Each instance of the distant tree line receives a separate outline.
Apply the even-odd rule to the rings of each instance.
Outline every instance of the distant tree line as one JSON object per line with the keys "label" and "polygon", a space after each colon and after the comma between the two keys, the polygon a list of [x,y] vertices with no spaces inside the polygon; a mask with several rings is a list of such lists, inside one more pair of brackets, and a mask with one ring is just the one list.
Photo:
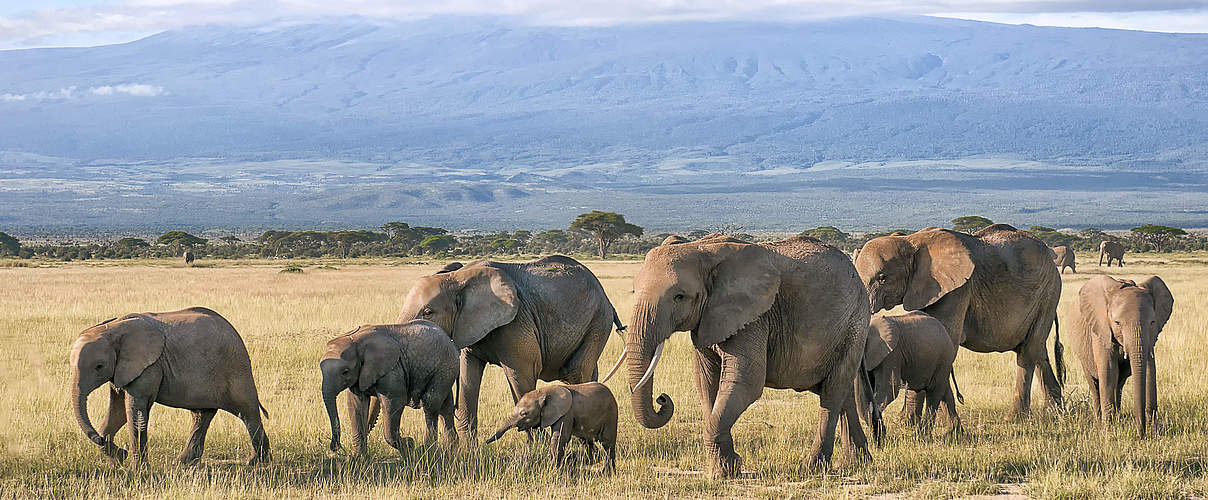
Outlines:
{"label": "distant tree line", "polygon": [[[642,227],[627,222],[623,215],[611,212],[592,211],[578,216],[567,229],[522,230],[475,234],[455,234],[443,228],[411,225],[405,222],[390,222],[373,230],[303,231],[269,230],[247,241],[234,236],[207,239],[181,231],[170,231],[151,241],[129,237],[104,242],[24,244],[14,237],[0,231],[0,257],[37,258],[65,261],[95,259],[174,258],[189,250],[199,258],[224,259],[247,258],[289,258],[428,257],[447,258],[502,257],[556,253],[605,258],[609,253],[641,256],[673,233],[647,234]],[[1117,236],[1092,227],[1073,232],[1058,231],[1049,227],[1034,225],[1025,229],[1051,246],[1067,245],[1077,251],[1096,251],[1101,241],[1109,240],[1121,242],[1131,252],[1208,250],[1208,236],[1189,234],[1181,228],[1151,224],[1132,228],[1128,235]],[[896,234],[908,234],[918,230],[908,228],[872,233],[848,233],[834,226],[824,226],[802,231],[802,235],[813,237],[850,252],[874,237]],[[762,239],[744,232],[740,226],[724,225],[679,234],[691,240],[713,233],[724,233],[750,242]],[[964,216],[951,220],[951,229],[972,233],[994,223],[990,219],[979,216]]]}

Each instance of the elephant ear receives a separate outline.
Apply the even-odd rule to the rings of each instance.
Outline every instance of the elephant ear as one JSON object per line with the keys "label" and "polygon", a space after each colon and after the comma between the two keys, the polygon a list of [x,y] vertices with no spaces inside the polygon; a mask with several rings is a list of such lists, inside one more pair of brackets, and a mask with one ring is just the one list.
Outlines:
{"label": "elephant ear", "polygon": [[931,305],[947,294],[964,285],[972,275],[974,268],[971,252],[957,236],[946,230],[934,230],[915,234],[916,238],[910,238],[915,246],[912,262],[912,269],[903,299],[903,307],[907,310],[919,310]]}
{"label": "elephant ear", "polygon": [[699,323],[693,338],[699,348],[721,343],[770,309],[774,302],[780,287],[781,277],[769,251],[756,245],[744,244],[740,249],[727,256],[710,272],[707,297]]}
{"label": "elephant ear", "polygon": [[570,410],[572,403],[572,394],[570,390],[564,386],[552,386],[547,389],[542,397],[541,424],[542,427],[549,427],[562,418]]}
{"label": "elephant ear", "polygon": [[1077,307],[1082,325],[1075,325],[1076,328],[1080,327],[1086,329],[1086,339],[1092,343],[1098,343],[1110,348],[1112,341],[1107,309],[1107,300],[1110,290],[1118,289],[1124,284],[1108,276],[1099,276],[1090,280],[1079,290]]}
{"label": "elephant ear", "polygon": [[444,274],[461,269],[463,266],[463,264],[459,262],[451,262],[434,273],[435,274]]}
{"label": "elephant ear", "polygon": [[160,358],[164,350],[166,337],[163,330],[157,321],[139,316],[122,322],[114,327],[111,334],[115,336],[114,342],[117,358],[113,379],[114,386],[123,389]]}
{"label": "elephant ear", "polygon": [[457,317],[453,326],[453,339],[458,349],[467,347],[479,341],[496,328],[510,323],[515,317],[518,311],[519,302],[516,290],[511,280],[498,269],[490,267],[477,267],[473,269],[458,271],[462,287],[457,293]]}
{"label": "elephant ear", "polygon": [[1174,301],[1173,295],[1162,279],[1156,276],[1151,276],[1139,284],[1140,286],[1148,290],[1153,298],[1157,323],[1157,331],[1160,332],[1169,319],[1172,313]]}
{"label": "elephant ear", "polygon": [[364,337],[358,341],[358,350],[361,360],[361,367],[358,380],[358,387],[362,390],[366,390],[373,386],[380,379],[401,363],[401,346],[398,340],[390,332],[380,331]]}
{"label": "elephant ear", "polygon": [[879,366],[898,345],[898,337],[895,333],[892,323],[882,317],[875,317],[869,326],[864,354],[865,360],[865,370],[871,370]]}

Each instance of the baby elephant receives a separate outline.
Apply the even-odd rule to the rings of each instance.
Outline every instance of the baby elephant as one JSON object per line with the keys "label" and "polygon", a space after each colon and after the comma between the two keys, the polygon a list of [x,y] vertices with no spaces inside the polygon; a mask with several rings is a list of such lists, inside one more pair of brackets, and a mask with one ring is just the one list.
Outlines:
{"label": "baby elephant", "polygon": [[424,320],[414,320],[403,324],[389,325],[367,325],[329,341],[320,365],[322,376],[322,397],[329,417],[332,434],[330,449],[336,452],[340,447],[340,426],[336,403],[336,396],[346,388],[352,393],[349,408],[355,442],[354,455],[364,455],[366,451],[366,436],[376,417],[367,400],[372,397],[379,399],[386,415],[385,436],[387,443],[401,452],[408,451],[413,445],[413,439],[398,436],[404,407],[423,408],[427,426],[425,441],[429,445],[437,441],[437,421],[439,417],[451,446],[458,444],[453,422],[454,401],[452,387],[459,374],[458,350],[446,332],[435,324]]}
{"label": "baby elephant", "polygon": [[595,382],[571,385],[553,385],[540,388],[529,392],[519,399],[511,415],[501,427],[485,444],[497,440],[508,430],[514,427],[521,431],[525,431],[540,427],[552,428],[551,454],[556,463],[561,464],[564,458],[565,447],[571,436],[578,438],[585,446],[590,457],[594,460],[596,453],[595,441],[600,441],[609,456],[604,470],[609,473],[615,472],[616,442],[618,411],[614,396],[605,385]]}
{"label": "baby elephant", "polygon": [[[248,352],[237,331],[219,313],[203,308],[192,308],[174,312],[132,314],[109,320],[85,330],[75,342],[71,355],[74,374],[73,397],[75,414],[82,431],[110,457],[121,462],[127,453],[113,443],[114,436],[129,419],[131,431],[131,446],[137,463],[145,463],[149,412],[153,403],[191,410],[194,416],[192,434],[179,458],[183,464],[200,461],[207,431],[217,410],[225,410],[242,419],[249,433],[254,451],[249,464],[270,459],[269,443],[262,426],[260,414],[263,410],[254,384]],[[99,434],[92,426],[87,413],[87,398],[91,392],[106,382],[111,382],[109,409]]]}
{"label": "baby elephant", "polygon": [[[907,416],[909,422],[921,424],[920,431],[928,434],[933,426],[937,408],[941,401],[946,403],[951,432],[960,432],[960,424],[948,380],[952,375],[952,365],[958,352],[947,330],[941,322],[926,313],[915,311],[895,316],[874,316],[870,323],[865,349],[864,364],[872,394],[868,394],[862,382],[857,380],[857,393],[862,401],[858,406],[865,421],[869,422],[868,411],[870,404],[876,413],[880,413],[894,400],[903,386],[908,390],[908,399],[918,398],[920,392],[925,393],[925,413],[919,423],[917,414]],[[883,436],[884,428],[877,424],[869,423],[877,440]]]}
{"label": "baby elephant", "polygon": [[1152,276],[1138,283],[1127,280],[1118,280],[1108,276],[1099,276],[1090,280],[1080,289],[1076,305],[1072,310],[1072,344],[1080,358],[1088,384],[1092,406],[1097,417],[1107,424],[1119,409],[1123,385],[1130,375],[1134,377],[1133,384],[1139,435],[1144,438],[1148,419],[1156,412],[1156,366],[1153,354],[1158,335],[1171,316],[1174,302],[1171,292],[1159,277]]}

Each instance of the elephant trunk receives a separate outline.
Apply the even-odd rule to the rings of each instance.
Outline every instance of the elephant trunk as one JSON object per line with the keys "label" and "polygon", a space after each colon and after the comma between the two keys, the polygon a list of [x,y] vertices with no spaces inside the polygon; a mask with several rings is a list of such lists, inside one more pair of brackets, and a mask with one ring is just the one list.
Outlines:
{"label": "elephant trunk", "polygon": [[[645,307],[639,304],[635,309],[635,320],[631,322],[632,333],[628,336],[626,348],[627,354],[628,379],[632,388],[631,403],[635,419],[646,428],[655,429],[662,427],[668,423],[674,412],[674,403],[667,394],[661,394],[658,398],[659,409],[655,412],[653,398],[653,374],[662,351],[663,345],[670,332],[670,328],[657,328],[662,322],[656,321],[649,306]],[[667,335],[662,335],[662,330],[667,330]]]}
{"label": "elephant trunk", "polygon": [[340,450],[340,434],[341,430],[336,401],[339,389],[334,387],[330,387],[325,384],[323,390],[323,399],[331,429],[331,435],[330,450],[334,452]]}
{"label": "elephant trunk", "polygon": [[1143,438],[1146,432],[1147,418],[1146,410],[1147,368],[1147,354],[1141,338],[1141,327],[1135,324],[1126,337],[1129,341],[1125,347],[1128,353],[1133,380],[1134,397],[1137,421],[1139,430],[1139,436]]}
{"label": "elephant trunk", "polygon": [[484,445],[495,441],[499,439],[509,430],[517,426],[520,418],[520,413],[516,412],[504,422],[504,424],[488,439],[484,441]]}
{"label": "elephant trunk", "polygon": [[1147,360],[1147,369],[1146,378],[1147,382],[1146,397],[1146,412],[1151,418],[1156,412],[1157,393],[1156,386],[1156,363],[1153,355],[1152,348],[1150,348]]}
{"label": "elephant trunk", "polygon": [[87,401],[88,395],[92,391],[82,390],[79,384],[76,384],[73,390],[74,408],[78,425],[87,437],[93,442],[99,446],[105,446],[105,440],[95,429],[90,421],[87,411]]}

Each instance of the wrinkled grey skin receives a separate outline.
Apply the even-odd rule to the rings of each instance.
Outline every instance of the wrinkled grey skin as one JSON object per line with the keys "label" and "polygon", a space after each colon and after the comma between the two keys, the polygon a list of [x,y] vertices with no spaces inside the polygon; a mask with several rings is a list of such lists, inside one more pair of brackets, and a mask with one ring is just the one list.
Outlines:
{"label": "wrinkled grey skin", "polygon": [[1124,266],[1123,258],[1125,251],[1125,247],[1120,243],[1113,241],[1102,241],[1100,245],[1099,254],[1099,266],[1103,266],[1104,256],[1107,260],[1107,267],[1111,267],[1112,261],[1115,260],[1119,268]]}
{"label": "wrinkled grey skin", "polygon": [[336,404],[337,394],[348,389],[352,403],[348,409],[355,443],[354,456],[366,455],[366,437],[377,416],[367,409],[369,397],[377,397],[386,418],[384,430],[386,442],[401,452],[410,451],[414,445],[412,438],[402,438],[399,434],[402,413],[407,406],[424,409],[427,428],[424,442],[430,446],[436,442],[438,419],[443,423],[446,436],[451,446],[456,446],[458,440],[453,421],[454,401],[452,387],[458,375],[458,351],[444,331],[430,321],[416,320],[404,324],[390,325],[366,325],[330,341],[320,363],[323,380],[321,390],[332,431],[330,450],[337,451],[340,447],[340,425]]}
{"label": "wrinkled grey skin", "polygon": [[[238,333],[222,316],[208,309],[198,307],[174,312],[132,314],[109,320],[85,330],[76,341],[71,352],[73,372],[73,400],[77,421],[83,432],[111,458],[121,462],[127,453],[113,443],[114,436],[129,421],[135,463],[145,463],[149,414],[152,403],[191,410],[194,416],[192,434],[178,459],[182,464],[200,461],[208,428],[218,409],[238,416],[247,428],[254,450],[249,465],[270,459],[269,443],[261,422],[261,407],[252,375],[248,353]],[[87,396],[104,383],[111,383],[109,410],[98,434],[87,415]]]}
{"label": "wrinkled grey skin", "polygon": [[1079,292],[1076,305],[1072,309],[1072,344],[1081,361],[1095,414],[1106,426],[1120,409],[1123,384],[1132,375],[1137,420],[1140,436],[1145,437],[1148,420],[1157,412],[1156,365],[1153,353],[1158,336],[1172,313],[1174,298],[1160,277],[1152,276],[1138,283],[1127,280],[1118,280],[1108,276],[1097,276],[1086,283]]}
{"label": "wrinkled grey skin", "polygon": [[[894,401],[902,388],[926,395],[925,410],[920,421],[914,421],[911,414],[908,423],[917,424],[924,435],[929,434],[933,426],[936,412],[941,401],[946,403],[950,432],[960,432],[961,428],[949,382],[957,350],[943,324],[925,313],[913,311],[897,316],[874,316],[870,322],[864,357],[864,365],[872,390],[871,396],[858,381],[856,387],[862,419],[868,422],[868,405],[874,405],[876,409],[882,411]],[[885,429],[873,425],[873,433],[879,440]]]}
{"label": "wrinkled grey skin", "polygon": [[[1048,247],[1039,239],[1005,224],[993,224],[972,235],[944,229],[931,229],[904,236],[888,236],[871,239],[862,249],[856,267],[868,290],[873,311],[888,310],[900,304],[907,310],[921,310],[943,323],[954,343],[975,352],[1016,352],[1016,392],[1012,413],[1016,417],[1029,413],[1032,378],[1035,370],[1039,370],[1048,400],[1059,408],[1062,404],[1061,384],[1049,363],[1046,342],[1056,320],[1056,310],[1061,290],[1061,281]],[[1055,336],[1054,356],[1059,375],[1064,369],[1058,332]],[[922,401],[908,393],[908,413],[918,413]]]}
{"label": "wrinkled grey skin", "polygon": [[619,329],[623,328],[612,305],[594,274],[574,259],[556,255],[525,263],[477,261],[464,265],[453,263],[433,275],[421,277],[409,292],[399,317],[400,322],[416,319],[431,320],[448,333],[461,351],[457,414],[457,429],[469,443],[476,439],[478,422],[477,409],[483,373],[487,364],[501,366],[509,384],[513,401],[535,388],[537,380],[582,383],[598,379],[597,363],[614,325]]}
{"label": "wrinkled grey skin", "polygon": [[[820,470],[829,464],[840,415],[844,415],[842,437],[845,462],[868,459],[867,442],[858,418],[852,386],[863,352],[869,318],[866,292],[847,254],[812,238],[798,237],[776,242],[751,244],[725,236],[657,247],[649,251],[634,281],[635,301],[626,347],[630,387],[656,371],[651,365],[657,350],[676,331],[690,331],[696,350],[694,370],[704,418],[704,445],[709,471],[717,477],[735,477],[741,469],[730,430],[746,408],[760,398],[765,387],[819,393],[821,412],[817,436],[805,463]],[[651,392],[656,379],[650,378],[631,392],[633,415],[643,427],[654,429],[666,425],[674,413],[673,401],[664,393],[657,399],[660,407],[656,412]]]}
{"label": "wrinkled grey skin", "polygon": [[1075,273],[1077,274],[1075,254],[1073,250],[1068,247],[1063,245],[1063,246],[1052,247],[1051,249],[1053,253],[1053,260],[1060,273],[1064,274],[1066,268],[1068,268]]}
{"label": "wrinkled grey skin", "polygon": [[521,431],[527,431],[538,428],[550,428],[553,432],[551,443],[551,458],[558,464],[563,464],[565,448],[571,437],[578,438],[586,448],[591,459],[595,458],[597,450],[594,442],[599,441],[608,455],[604,471],[611,474],[615,471],[618,410],[615,398],[609,389],[601,383],[590,382],[582,384],[546,386],[530,392],[521,397],[510,416],[492,437],[483,443],[488,444],[502,437],[508,430],[515,428]]}

